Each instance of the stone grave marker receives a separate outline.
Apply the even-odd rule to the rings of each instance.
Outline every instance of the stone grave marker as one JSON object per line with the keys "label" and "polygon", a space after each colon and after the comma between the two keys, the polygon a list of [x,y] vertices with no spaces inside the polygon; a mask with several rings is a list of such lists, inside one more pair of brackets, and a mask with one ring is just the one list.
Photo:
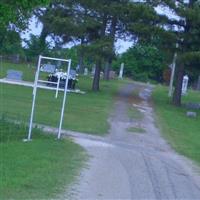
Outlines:
{"label": "stone grave marker", "polygon": [[88,75],[88,68],[84,68],[84,75]]}
{"label": "stone grave marker", "polygon": [[125,63],[121,63],[119,75],[119,78],[123,79],[121,78],[123,78],[124,64]]}
{"label": "stone grave marker", "polygon": [[196,118],[197,117],[197,113],[196,112],[188,111],[186,113],[187,117]]}
{"label": "stone grave marker", "polygon": [[22,80],[23,72],[22,71],[14,70],[11,69],[7,71],[7,76],[6,77],[7,79]]}
{"label": "stone grave marker", "polygon": [[56,69],[56,66],[48,63],[49,64],[43,64],[40,69],[40,71],[50,73],[54,73]]}

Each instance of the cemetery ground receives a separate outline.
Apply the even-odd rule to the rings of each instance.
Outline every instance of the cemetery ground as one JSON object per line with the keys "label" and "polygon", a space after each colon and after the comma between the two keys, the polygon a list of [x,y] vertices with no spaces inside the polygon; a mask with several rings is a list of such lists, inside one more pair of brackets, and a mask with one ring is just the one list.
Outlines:
{"label": "cemetery ground", "polygon": [[[92,77],[80,77],[79,86],[81,90],[86,91],[86,95],[70,94],[68,96],[63,125],[64,129],[101,136],[103,136],[101,140],[89,140],[82,138],[75,138],[76,143],[81,144],[90,154],[88,165],[81,173],[79,186],[72,190],[71,197],[89,197],[99,199],[119,197],[136,198],[144,197],[161,199],[166,198],[189,198],[199,196],[199,186],[194,182],[193,177],[186,169],[190,169],[193,164],[185,164],[184,159],[175,153],[170,148],[160,136],[157,126],[162,130],[163,135],[175,150],[199,163],[200,134],[199,111],[196,118],[189,118],[185,116],[186,108],[174,108],[169,102],[167,95],[167,88],[159,86],[155,87],[152,100],[148,100],[152,88],[147,85],[124,80],[124,81],[115,80],[107,82],[101,81],[101,91],[97,93],[90,92]],[[72,182],[87,158],[85,151],[78,145],[68,139],[64,139],[59,142],[55,140],[55,136],[43,135],[41,130],[35,129],[33,133],[33,141],[29,143],[21,143],[28,130],[22,125],[11,124],[12,119],[25,123],[29,121],[32,98],[32,88],[4,84],[0,84],[0,112],[3,117],[1,121],[1,142],[0,146],[3,160],[1,168],[4,180],[0,182],[0,190],[4,190],[0,194],[11,195],[3,198],[20,198],[28,195],[28,198],[51,198],[63,192],[63,187]],[[34,121],[36,123],[57,127],[59,121],[62,97],[62,92],[59,93],[58,99],[54,98],[55,92],[39,89],[36,101],[36,107]],[[184,102],[198,102],[200,97],[198,92],[191,92],[183,98]],[[28,74],[24,80],[29,81],[33,80],[34,74]],[[5,70],[1,70],[0,76],[4,78]],[[156,118],[155,124],[153,108],[155,108]]]}
{"label": "cemetery ground", "polygon": [[[45,135],[38,129],[34,129],[33,134],[33,141],[29,143],[23,143],[22,140],[27,137],[28,130],[26,126],[29,120],[32,98],[32,88],[22,86],[18,86],[6,84],[0,84],[0,114],[1,112],[0,130],[1,134],[0,139],[0,153],[1,163],[0,172],[1,176],[0,187],[0,199],[6,199],[10,198],[15,199],[28,198],[35,199],[54,198],[66,188],[74,179],[87,157],[85,151],[78,145],[68,139],[64,139],[60,141],[55,140],[55,136],[49,136]],[[74,130],[94,134],[99,134],[104,135],[107,131],[109,127],[107,117],[112,109],[113,99],[122,82],[102,83],[103,91],[95,94],[90,91],[91,77],[84,78],[80,77],[81,90],[86,91],[87,95],[69,94],[67,101],[63,126],[66,129]],[[34,120],[35,123],[44,124],[57,127],[59,122],[62,99],[62,92],[59,93],[58,99],[53,98],[56,92],[39,89],[36,101],[36,108]],[[27,75],[26,81],[32,81],[35,74],[26,72],[27,66],[23,66],[19,69],[28,74]],[[6,71],[1,69],[1,78],[5,77]],[[23,125],[10,123],[14,121]],[[6,65],[6,69],[9,69],[9,65]],[[15,70],[19,70],[16,65]]]}
{"label": "cemetery ground", "polygon": [[[184,106],[179,108],[172,106],[170,102],[170,98],[168,96],[168,87],[157,86],[153,93],[153,101],[156,113],[157,124],[164,136],[173,148],[181,154],[186,156],[190,158],[200,164],[200,110],[196,110],[185,108]],[[200,103],[200,92],[198,91],[189,90],[187,95],[183,96],[183,105],[189,102],[196,103]],[[193,118],[186,116],[186,111],[193,111],[197,113],[197,117]]]}
{"label": "cemetery ground", "polygon": [[[162,115],[158,115],[159,120],[155,123],[154,115],[154,111],[150,97],[153,89],[152,85],[143,84],[132,82],[120,89],[114,104],[114,109],[109,118],[110,125],[109,134],[102,139],[96,138],[91,139],[82,137],[75,138],[76,142],[83,146],[91,157],[88,162],[88,167],[81,172],[79,179],[65,194],[63,198],[76,199],[199,199],[200,193],[200,171],[198,166],[183,156],[183,152],[179,151],[182,155],[177,154],[161,136],[157,123],[162,119],[162,125],[167,125],[169,119]],[[199,162],[198,152],[199,146],[199,117],[190,127],[194,133],[194,136],[188,128],[186,133],[180,128],[176,137],[183,137],[182,134],[191,136],[190,141],[192,143],[184,147],[185,140],[179,141],[186,153],[187,149],[192,155],[191,148],[194,154],[192,158]],[[155,89],[154,98],[154,102],[157,112],[163,113],[168,111],[170,107],[167,106],[167,90],[163,87],[159,87]],[[177,112],[174,108],[171,113],[175,119],[179,115],[185,115],[185,109],[180,108],[181,112]],[[193,99],[198,101],[198,93],[192,93]],[[161,107],[157,107],[157,101],[160,101]],[[187,121],[186,117],[182,116],[183,122]],[[170,128],[177,130],[175,126]],[[181,126],[178,122],[177,126]],[[185,100],[191,100],[191,98]]]}
{"label": "cemetery ground", "polygon": [[[113,97],[116,93],[122,82],[115,81],[107,83],[103,81],[101,85],[102,89],[99,93],[94,93],[90,91],[91,83],[92,79],[90,77],[86,78],[80,77],[79,80],[79,85],[81,85],[81,90],[86,91],[86,95],[74,94],[70,93],[67,97],[67,102],[63,124],[63,128],[72,130],[94,134],[102,135],[106,133],[109,127],[108,121],[106,119],[112,109],[113,101]],[[31,106],[32,98],[32,88],[21,86],[17,86],[5,84],[1,84],[1,100],[0,112],[6,115],[10,119],[23,121],[28,123],[30,115]],[[56,92],[42,89],[38,89],[36,100],[36,104],[34,122],[40,124],[48,125],[53,127],[57,127],[59,123],[61,107],[63,96],[63,92],[59,92],[58,98],[55,100],[55,93]]]}

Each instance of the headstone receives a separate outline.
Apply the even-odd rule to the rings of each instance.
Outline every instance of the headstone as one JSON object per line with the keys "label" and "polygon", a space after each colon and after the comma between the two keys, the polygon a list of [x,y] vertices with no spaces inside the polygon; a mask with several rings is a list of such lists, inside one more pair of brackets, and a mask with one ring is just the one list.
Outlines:
{"label": "headstone", "polygon": [[56,66],[51,64],[43,64],[40,69],[40,71],[50,73],[54,73],[56,69]]}
{"label": "headstone", "polygon": [[197,90],[199,90],[200,92],[200,76],[199,74],[197,85]]}
{"label": "headstone", "polygon": [[88,73],[88,68],[84,68],[84,75],[86,75],[87,77]]}
{"label": "headstone", "polygon": [[109,79],[113,79],[117,76],[116,75],[115,71],[112,71],[112,69],[109,73]]}
{"label": "headstone", "polygon": [[182,87],[182,95],[185,95],[187,92],[188,84],[189,78],[186,74],[183,78]]}
{"label": "headstone", "polygon": [[61,61],[57,61],[57,65],[56,63],[57,68],[60,68],[62,64],[62,62]]}
{"label": "headstone", "polygon": [[124,63],[121,63],[120,71],[119,74],[119,78],[123,78],[123,73],[124,67]]}
{"label": "headstone", "polygon": [[186,115],[189,117],[196,118],[197,117],[197,113],[195,112],[187,111]]}
{"label": "headstone", "polygon": [[16,55],[12,55],[11,58],[12,62],[15,63],[19,63],[20,59],[20,58],[19,54],[14,54]]}
{"label": "headstone", "polygon": [[190,103],[186,103],[185,106],[186,108],[191,109],[200,110],[200,103],[196,103],[188,102]]}
{"label": "headstone", "polygon": [[77,72],[79,72],[80,68],[80,66],[81,65],[77,64],[76,69]]}
{"label": "headstone", "polygon": [[70,72],[69,73],[72,79],[75,79],[76,77],[76,70],[70,69]]}
{"label": "headstone", "polygon": [[7,77],[7,79],[22,80],[23,72],[15,70],[8,70],[7,73],[6,79]]}

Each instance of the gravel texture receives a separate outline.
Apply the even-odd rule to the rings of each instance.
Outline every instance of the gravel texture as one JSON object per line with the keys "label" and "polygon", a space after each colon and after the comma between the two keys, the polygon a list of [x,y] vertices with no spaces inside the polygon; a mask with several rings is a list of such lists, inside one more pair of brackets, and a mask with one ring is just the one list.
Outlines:
{"label": "gravel texture", "polygon": [[[83,170],[78,178],[76,183],[64,194],[61,199],[102,199],[104,200],[121,199],[186,199],[191,200],[196,199],[200,199],[200,177],[198,172],[199,168],[194,166],[192,162],[174,152],[161,136],[158,129],[155,125],[153,114],[153,110],[148,100],[152,90],[152,86],[139,86],[136,84],[129,84],[121,90],[115,104],[115,111],[111,115],[109,120],[111,127],[108,136],[101,138],[92,136],[86,137],[81,134],[76,135],[71,135],[77,143],[83,146],[87,150],[90,157],[88,164]],[[143,112],[144,118],[139,122],[129,119],[127,113],[131,106],[135,106]],[[146,131],[146,133],[140,134],[128,133],[127,128],[139,123]],[[140,101],[134,102],[134,98],[130,96],[133,90],[139,88]]]}

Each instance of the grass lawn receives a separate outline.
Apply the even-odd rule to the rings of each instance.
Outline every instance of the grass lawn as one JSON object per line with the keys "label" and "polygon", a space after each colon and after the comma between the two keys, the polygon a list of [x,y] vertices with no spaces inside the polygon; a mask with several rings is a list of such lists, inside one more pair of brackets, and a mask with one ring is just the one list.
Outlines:
{"label": "grass lawn", "polygon": [[55,136],[46,135],[42,135],[40,130],[34,129],[33,142],[23,143],[22,140],[27,134],[27,128],[22,125],[15,125],[5,120],[1,119],[0,122],[0,199],[52,199],[65,192],[66,188],[74,179],[87,157],[83,149],[78,145],[69,140],[65,139],[59,140],[61,141],[55,140]]}
{"label": "grass lawn", "polygon": [[146,132],[145,129],[144,129],[140,127],[131,127],[127,129],[128,132],[141,133],[145,133]]}
{"label": "grass lawn", "polygon": [[[195,118],[190,118],[186,116],[187,109],[183,107],[178,108],[171,105],[170,100],[167,95],[168,95],[168,88],[160,86],[157,86],[153,93],[153,99],[156,112],[158,120],[158,123],[161,128],[164,135],[168,140],[172,147],[180,153],[196,161],[200,164],[200,111],[196,111],[198,116]],[[190,102],[200,102],[200,92],[196,92],[190,90],[187,96],[183,96],[183,103]]]}
{"label": "grass lawn", "polygon": [[130,119],[134,120],[139,121],[143,119],[143,113],[141,112],[136,108],[131,105],[130,106],[128,110],[128,115]]}
{"label": "grass lawn", "polygon": [[[63,128],[93,134],[99,134],[101,135],[107,133],[109,126],[107,119],[113,107],[113,103],[115,95],[119,88],[124,82],[119,80],[113,80],[108,82],[101,80],[101,91],[96,93],[91,91],[92,77],[79,77],[79,82],[77,87],[84,91],[86,91],[86,95],[74,94],[69,94],[67,98],[67,102],[63,124]],[[25,87],[21,86],[17,86],[5,84],[0,84],[0,114],[5,114],[8,118],[20,120],[24,122],[29,122],[31,108],[32,102],[32,88]],[[62,92],[59,93],[58,99],[54,99],[55,91],[50,91],[42,89],[38,89],[38,94],[36,100],[36,105],[35,109],[34,122],[37,123],[58,127],[60,117],[60,113],[63,96]],[[19,65],[12,65],[17,69],[21,70],[28,76],[24,76],[25,80],[31,81],[34,75],[31,71],[27,66]],[[1,76],[4,76],[7,69],[11,68],[10,63],[8,66],[4,64],[4,68],[1,71]]]}

